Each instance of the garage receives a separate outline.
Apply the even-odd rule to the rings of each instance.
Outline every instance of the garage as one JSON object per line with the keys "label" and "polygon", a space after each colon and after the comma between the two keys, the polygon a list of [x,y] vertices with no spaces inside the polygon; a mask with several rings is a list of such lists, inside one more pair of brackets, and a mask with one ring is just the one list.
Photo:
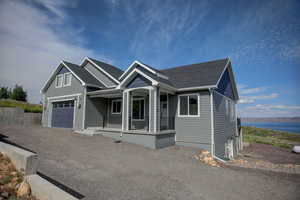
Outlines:
{"label": "garage", "polygon": [[71,128],[73,128],[74,114],[74,102],[73,100],[71,101],[67,101],[53,102],[52,109],[52,127]]}

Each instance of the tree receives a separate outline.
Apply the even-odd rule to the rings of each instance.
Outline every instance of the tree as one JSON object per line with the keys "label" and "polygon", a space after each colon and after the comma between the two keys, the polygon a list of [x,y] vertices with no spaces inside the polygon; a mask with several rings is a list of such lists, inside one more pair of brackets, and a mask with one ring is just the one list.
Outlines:
{"label": "tree", "polygon": [[15,86],[12,91],[10,97],[10,98],[15,100],[27,102],[27,93],[23,88],[22,86],[16,85]]}
{"label": "tree", "polygon": [[0,90],[0,99],[6,99],[10,97],[10,89],[9,91],[8,87],[1,87]]}

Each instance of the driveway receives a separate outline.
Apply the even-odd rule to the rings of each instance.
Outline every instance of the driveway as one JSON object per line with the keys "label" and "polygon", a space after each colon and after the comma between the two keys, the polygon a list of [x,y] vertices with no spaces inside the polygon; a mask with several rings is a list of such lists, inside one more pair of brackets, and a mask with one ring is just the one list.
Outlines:
{"label": "driveway", "polygon": [[284,200],[293,199],[300,199],[300,176],[261,171],[227,167],[217,168],[207,166],[192,158],[197,149],[177,146],[156,150],[148,149],[137,145],[125,143],[114,143],[112,139],[101,136],[84,136],[73,133],[67,129],[55,129],[36,127],[0,127],[0,134],[7,136],[9,140],[38,153],[39,157],[39,171],[83,195],[85,199],[104,199],[115,200],[126,199],[134,200],[167,199],[189,200],[193,199],[202,200],[229,200],[280,199]]}

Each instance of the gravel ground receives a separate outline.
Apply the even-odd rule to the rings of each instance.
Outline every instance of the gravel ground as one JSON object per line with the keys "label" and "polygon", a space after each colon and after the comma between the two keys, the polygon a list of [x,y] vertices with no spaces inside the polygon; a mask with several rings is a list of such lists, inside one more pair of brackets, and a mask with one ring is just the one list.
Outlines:
{"label": "gravel ground", "polygon": [[300,165],[300,154],[292,153],[290,149],[285,148],[275,147],[271,145],[263,144],[252,143],[249,147],[245,148],[245,150],[241,153],[245,154],[250,155],[253,157],[267,161],[276,164],[296,164]]}
{"label": "gravel ground", "polygon": [[223,167],[219,168],[207,166],[193,158],[193,154],[198,153],[198,149],[177,146],[156,150],[148,149],[137,145],[125,143],[114,143],[112,139],[101,136],[92,137],[75,134],[67,129],[55,129],[36,127],[0,127],[0,134],[7,136],[7,140],[14,142],[39,154],[39,171],[83,195],[85,199],[106,199],[113,200],[128,199],[132,200],[139,199],[184,200],[196,199],[209,200],[229,199],[233,200],[274,199],[300,199],[300,176],[234,167]]}

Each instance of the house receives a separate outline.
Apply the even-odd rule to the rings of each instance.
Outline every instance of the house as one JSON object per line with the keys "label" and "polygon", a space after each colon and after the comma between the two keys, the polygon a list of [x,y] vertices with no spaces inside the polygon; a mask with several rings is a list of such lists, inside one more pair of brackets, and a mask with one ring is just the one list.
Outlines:
{"label": "house", "polygon": [[136,60],[125,71],[106,63],[90,58],[85,58],[80,65],[62,61],[41,90],[43,97],[43,113],[42,124],[46,127],[61,127],[72,128],[82,133],[99,134],[146,146],[152,148],[161,148],[176,144],[196,147],[209,150],[217,158],[224,159],[233,157],[238,151],[240,147],[240,139],[237,127],[236,104],[239,98],[230,59],[224,59],[159,70]]}

